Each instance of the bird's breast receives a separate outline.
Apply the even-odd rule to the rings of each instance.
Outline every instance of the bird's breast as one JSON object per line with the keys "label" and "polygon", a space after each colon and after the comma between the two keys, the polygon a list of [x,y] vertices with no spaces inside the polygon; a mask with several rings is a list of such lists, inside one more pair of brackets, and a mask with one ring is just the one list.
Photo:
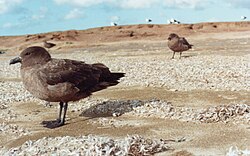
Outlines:
{"label": "bird's breast", "polygon": [[[54,102],[64,101],[62,102],[75,101],[73,100],[75,96],[80,90],[72,84],[67,82],[63,83],[59,83],[55,85],[48,85],[47,88],[49,94],[48,95],[49,101]],[[75,99],[78,100],[80,99]]]}
{"label": "bird's breast", "polygon": [[34,68],[23,68],[25,69],[21,69],[21,75],[24,86],[32,95],[40,99],[45,100],[48,98],[48,91],[46,85],[46,84],[41,78],[39,75],[38,70],[37,70]]}
{"label": "bird's breast", "polygon": [[[79,91],[80,90],[71,83],[65,82],[52,85],[48,84],[46,80],[46,75],[40,73],[39,69],[30,68],[26,68],[21,70],[21,74],[24,86],[32,95],[42,100],[53,102],[58,102],[62,101],[66,102],[71,101],[71,100]],[[78,97],[77,99],[74,100],[78,100]]]}

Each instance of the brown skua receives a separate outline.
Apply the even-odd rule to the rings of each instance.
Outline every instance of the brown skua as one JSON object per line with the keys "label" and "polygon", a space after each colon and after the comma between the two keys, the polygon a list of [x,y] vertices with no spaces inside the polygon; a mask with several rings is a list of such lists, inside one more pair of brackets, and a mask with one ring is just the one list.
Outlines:
{"label": "brown skua", "polygon": [[[35,47],[30,47],[21,52],[20,56],[10,60],[10,64],[21,63],[21,75],[23,83],[26,89],[36,97],[42,100],[50,102],[59,102],[60,107],[59,116],[57,120],[52,122],[44,122],[46,127],[53,128],[61,126],[65,124],[65,118],[69,101],[77,101],[83,98],[90,96],[94,92],[107,88],[107,87],[117,85],[120,78],[124,77],[124,73],[114,73],[110,72],[109,68],[104,65],[100,63],[92,64],[87,64],[83,62],[74,60],[64,59],[59,59],[51,58],[50,54],[42,47],[34,46]],[[62,112],[63,108],[64,110],[63,115]]]}
{"label": "brown skua", "polygon": [[173,33],[171,33],[168,38],[168,46],[173,52],[172,60],[173,59],[174,59],[175,52],[179,52],[180,53],[180,57],[181,59],[182,52],[185,51],[186,51],[192,48],[193,45],[189,44],[187,40],[183,37],[179,37],[177,34]]}

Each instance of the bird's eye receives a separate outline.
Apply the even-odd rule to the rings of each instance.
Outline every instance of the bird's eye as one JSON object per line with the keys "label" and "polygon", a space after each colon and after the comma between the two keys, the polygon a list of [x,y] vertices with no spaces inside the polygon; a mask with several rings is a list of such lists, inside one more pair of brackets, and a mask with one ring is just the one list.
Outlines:
{"label": "bird's eye", "polygon": [[30,55],[29,51],[28,53],[24,54],[26,55]]}

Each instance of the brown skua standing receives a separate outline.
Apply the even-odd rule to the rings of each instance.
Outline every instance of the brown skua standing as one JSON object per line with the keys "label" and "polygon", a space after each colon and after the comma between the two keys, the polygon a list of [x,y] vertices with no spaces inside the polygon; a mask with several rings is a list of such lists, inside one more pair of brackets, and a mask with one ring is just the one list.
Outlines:
{"label": "brown skua standing", "polygon": [[[30,47],[21,52],[20,56],[10,60],[10,64],[21,63],[21,75],[23,83],[26,89],[36,97],[43,100],[50,102],[59,102],[60,107],[59,116],[57,120],[53,122],[44,123],[46,127],[52,128],[64,125],[65,121],[66,111],[67,113],[68,102],[72,101],[76,101],[89,96],[94,92],[107,88],[107,87],[117,85],[120,78],[124,77],[124,73],[114,73],[110,72],[109,68],[104,65],[100,63],[92,64],[87,64],[83,62],[74,60],[64,59],[59,59],[51,58],[50,54],[43,47],[33,46],[35,47]],[[63,115],[62,112],[63,108],[64,110]]]}
{"label": "brown skua standing", "polygon": [[185,51],[186,51],[192,48],[193,45],[189,44],[187,40],[183,37],[179,37],[177,34],[173,33],[171,33],[168,38],[168,46],[173,52],[172,60],[173,59],[174,59],[175,52],[179,52],[180,53],[180,57],[181,59],[182,52]]}

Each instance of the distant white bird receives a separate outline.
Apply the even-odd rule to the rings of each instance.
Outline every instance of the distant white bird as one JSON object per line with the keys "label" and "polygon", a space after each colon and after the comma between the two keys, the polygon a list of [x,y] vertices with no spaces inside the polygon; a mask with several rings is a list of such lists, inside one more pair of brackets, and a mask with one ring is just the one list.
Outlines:
{"label": "distant white bird", "polygon": [[152,19],[147,18],[146,21],[147,23],[151,23],[152,21]]}
{"label": "distant white bird", "polygon": [[171,23],[174,23],[176,20],[172,18],[170,20]]}
{"label": "distant white bird", "polygon": [[171,19],[167,21],[169,25],[170,24],[180,24],[181,22],[175,19],[171,18]]}
{"label": "distant white bird", "polygon": [[176,21],[175,24],[180,24],[181,22],[180,21]]}
{"label": "distant white bird", "polygon": [[173,23],[169,20],[167,20],[168,25],[169,24],[171,24]]}
{"label": "distant white bird", "polygon": [[110,25],[113,26],[117,26],[118,24],[114,22],[111,22]]}
{"label": "distant white bird", "polygon": [[242,21],[243,20],[247,19],[247,17],[245,16],[241,16]]}

